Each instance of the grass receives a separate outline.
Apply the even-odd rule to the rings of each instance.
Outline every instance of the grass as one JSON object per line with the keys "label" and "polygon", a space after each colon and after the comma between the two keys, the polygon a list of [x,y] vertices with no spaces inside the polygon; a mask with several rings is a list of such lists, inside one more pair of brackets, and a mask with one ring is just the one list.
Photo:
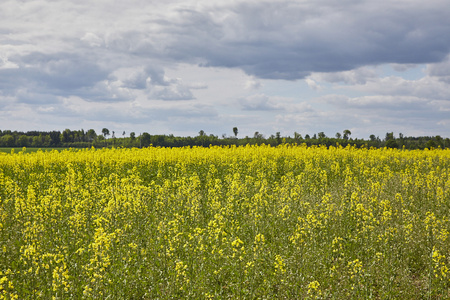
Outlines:
{"label": "grass", "polygon": [[[22,152],[25,153],[31,153],[39,151],[39,150],[44,151],[51,151],[53,150],[62,151],[68,148],[57,148],[59,147],[53,148],[45,148],[27,147],[0,147],[0,152],[9,153],[11,153],[13,150],[15,154],[16,153]],[[25,151],[23,151],[24,149],[25,148]]]}

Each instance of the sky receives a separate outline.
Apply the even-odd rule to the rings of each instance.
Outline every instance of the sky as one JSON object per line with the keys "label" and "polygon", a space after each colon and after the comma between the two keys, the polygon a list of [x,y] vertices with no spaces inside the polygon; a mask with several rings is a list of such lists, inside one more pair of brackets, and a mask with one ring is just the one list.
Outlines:
{"label": "sky", "polygon": [[220,137],[233,135],[233,127],[238,127],[238,137],[251,136],[256,132],[269,136],[278,132],[285,136],[293,136],[295,131],[303,135],[323,132],[330,137],[349,129],[354,137],[367,139],[372,133],[383,138],[388,131],[407,136],[450,136],[450,7],[447,0],[244,0],[164,0],[1,0],[0,8],[0,130],[32,131],[95,129],[99,135],[103,127],[127,137],[130,132],[184,136],[196,136],[200,130]]}

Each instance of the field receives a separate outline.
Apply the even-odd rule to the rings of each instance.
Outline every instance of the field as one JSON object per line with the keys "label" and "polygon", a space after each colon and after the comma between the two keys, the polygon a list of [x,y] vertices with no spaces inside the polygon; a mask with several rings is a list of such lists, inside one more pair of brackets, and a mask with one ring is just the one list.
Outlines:
{"label": "field", "polygon": [[333,299],[449,299],[450,277],[450,150],[407,151],[387,149],[358,149],[351,147],[314,147],[282,145],[278,147],[258,146],[239,147],[72,150],[8,154],[0,153],[0,297],[18,299],[82,299]]}
{"label": "field", "polygon": [[19,152],[28,153],[40,151],[45,151],[43,152],[55,150],[61,151],[69,148],[46,148],[26,147],[21,147],[23,148],[17,147],[0,147],[0,153],[4,152],[5,153],[17,153]]}

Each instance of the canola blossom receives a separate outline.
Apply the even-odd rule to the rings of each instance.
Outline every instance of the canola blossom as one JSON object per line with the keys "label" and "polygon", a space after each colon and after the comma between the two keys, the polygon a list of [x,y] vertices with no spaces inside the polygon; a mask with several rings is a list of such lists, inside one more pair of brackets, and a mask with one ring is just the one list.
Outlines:
{"label": "canola blossom", "polygon": [[24,153],[0,154],[0,299],[182,299],[225,299],[230,298],[253,299],[385,299],[450,298],[450,150],[411,151],[346,147],[262,146],[239,147],[112,149],[93,149]]}

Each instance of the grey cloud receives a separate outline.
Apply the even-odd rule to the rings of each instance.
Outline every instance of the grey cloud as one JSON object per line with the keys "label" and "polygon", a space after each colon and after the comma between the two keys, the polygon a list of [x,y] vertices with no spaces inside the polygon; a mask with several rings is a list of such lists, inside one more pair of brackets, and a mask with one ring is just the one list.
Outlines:
{"label": "grey cloud", "polygon": [[418,65],[414,64],[397,64],[393,63],[391,65],[394,70],[398,72],[404,72],[408,70],[416,67]]}
{"label": "grey cloud", "polygon": [[[17,56],[10,58],[11,62],[17,64],[18,68],[0,68],[0,84],[3,94],[15,96],[23,103],[45,103],[58,96],[67,96],[74,95],[82,97],[91,102],[109,102],[128,101],[137,97],[136,91],[144,90],[150,98],[166,100],[190,100],[194,98],[189,86],[184,85],[179,79],[168,78],[165,74],[164,69],[157,65],[149,66],[136,66],[134,61],[123,61],[124,68],[116,65],[108,69],[101,67],[102,62],[94,60],[95,54],[85,57],[80,54],[65,53],[47,54],[35,52],[22,57]],[[48,101],[45,97],[49,97]]]}
{"label": "grey cloud", "polygon": [[144,67],[140,66],[129,66],[125,65],[125,67],[119,68],[115,70],[109,75],[108,80],[112,82],[117,82],[120,86],[133,89],[140,89],[138,90],[146,89],[149,85],[154,86],[169,86],[177,81],[165,76],[164,69],[157,66],[148,66]]}
{"label": "grey cloud", "polygon": [[83,87],[90,86],[103,79],[109,74],[106,71],[101,69],[96,63],[88,61],[87,58],[77,55],[63,53],[50,55],[38,53],[33,53],[22,58],[23,68],[30,69],[28,73],[32,76],[30,79],[36,81],[40,84],[43,84],[50,88],[64,91],[78,89]]}
{"label": "grey cloud", "polygon": [[151,84],[153,85],[164,86],[169,86],[173,81],[165,77],[165,73],[163,69],[161,68],[154,68],[147,67],[145,71],[147,73],[151,80]]}
{"label": "grey cloud", "polygon": [[167,77],[163,69],[146,68],[146,72],[148,75],[147,86],[147,93],[150,99],[169,100],[190,100],[195,99],[190,89],[197,87],[190,87],[184,84],[180,79]]}
{"label": "grey cloud", "polygon": [[445,60],[439,63],[432,64],[428,65],[426,71],[430,76],[435,77],[441,82],[443,82],[447,84],[450,84],[450,54]]}
{"label": "grey cloud", "polygon": [[[119,67],[130,66],[131,60],[150,59],[161,61],[161,65],[181,62],[215,67],[238,68],[258,78],[293,80],[303,78],[314,72],[337,72],[350,70],[366,65],[393,63],[403,65],[439,62],[450,52],[450,39],[446,38],[450,33],[450,7],[444,0],[417,1],[385,1],[381,4],[377,1],[336,1],[332,0],[302,1],[287,0],[277,1],[180,1],[161,2],[131,1],[127,4],[109,4],[98,3],[92,7],[91,2],[81,1],[70,3],[71,10],[63,10],[61,5],[56,8],[46,4],[45,15],[49,17],[45,27],[49,32],[44,35],[60,48],[69,49],[65,42],[78,48],[73,52],[83,56],[94,52],[92,59],[102,61],[102,66],[109,64]],[[47,61],[46,67],[62,76],[55,78],[48,74],[48,81],[55,86],[73,88],[91,81],[98,81],[96,74],[101,75],[96,65],[81,61],[75,55],[70,60],[74,63],[59,61]],[[66,34],[57,30],[58,25],[67,30],[71,22],[78,26]],[[39,43],[37,47],[44,47],[48,53],[50,46]],[[77,14],[83,14],[85,20],[78,18]],[[71,81],[69,77],[85,78]],[[37,22],[35,16],[28,22]],[[59,13],[63,14],[61,18],[54,17]],[[62,18],[68,21],[59,24]]]}
{"label": "grey cloud", "polygon": [[90,87],[107,76],[107,73],[94,63],[88,61],[80,56],[60,53],[52,55],[47,55],[40,53],[33,53],[23,57],[14,57],[10,60],[19,66],[18,68],[0,69],[0,87],[7,95],[14,95],[21,90],[27,89],[31,91],[35,94],[48,94],[64,96],[83,88]]}
{"label": "grey cloud", "polygon": [[190,89],[199,88],[195,86],[191,87],[186,85],[179,79],[166,76],[164,70],[157,67],[147,67],[143,68],[137,67],[127,67],[129,68],[119,69],[110,74],[107,79],[99,82],[94,86],[79,91],[78,95],[84,97],[87,101],[102,102],[116,102],[127,101],[135,99],[142,95],[149,100],[165,100],[169,101],[180,100],[190,100],[195,99]]}
{"label": "grey cloud", "polygon": [[[332,72],[349,70],[365,65],[373,65],[387,63],[412,64],[438,62],[446,56],[450,48],[450,39],[444,38],[450,34],[450,8],[439,1],[432,1],[425,3],[414,1],[400,6],[397,2],[385,2],[381,5],[372,1],[341,2],[329,1],[306,2],[288,1],[271,2],[265,1],[247,3],[240,2],[221,6],[212,6],[202,11],[189,12],[179,11],[175,18],[182,21],[174,22],[168,21],[163,26],[163,31],[177,36],[166,45],[170,57],[179,60],[200,59],[207,66],[236,67],[260,78],[283,79],[297,79],[305,77],[311,72]],[[215,19],[221,19],[220,25]]]}
{"label": "grey cloud", "polygon": [[49,105],[57,103],[60,101],[57,96],[53,95],[54,94],[42,93],[36,93],[31,90],[25,89],[18,89],[15,95],[15,102],[19,103],[23,103],[33,105]]}
{"label": "grey cloud", "polygon": [[147,84],[148,75],[146,72],[142,72],[139,70],[134,70],[124,78],[122,80],[124,86],[135,89],[145,89]]}
{"label": "grey cloud", "polygon": [[[74,6],[74,13],[62,12],[70,21],[81,22],[75,17],[78,12],[86,15],[86,24],[79,23],[81,30],[53,36],[60,44],[65,41],[74,46],[73,54],[46,54],[35,52],[23,57],[15,57],[19,61],[32,67],[25,73],[39,84],[58,90],[72,90],[96,84],[117,68],[136,66],[137,61],[146,59],[161,61],[160,65],[184,62],[210,66],[242,69],[248,74],[261,78],[293,80],[303,78],[314,72],[338,72],[351,70],[366,65],[374,65],[386,63],[407,64],[431,63],[443,60],[450,50],[450,39],[446,38],[450,33],[450,7],[440,0],[428,1],[409,1],[408,5],[394,1],[384,2],[382,6],[376,1],[339,1],[323,0],[311,2],[282,0],[284,1],[247,1],[221,2],[200,1],[198,5],[191,2],[164,4],[137,2],[108,8],[103,17],[99,15],[104,4],[97,4],[91,11],[84,1]],[[151,70],[147,72],[155,84],[168,85],[158,72]],[[145,81],[136,78],[135,83],[123,82],[131,88],[142,89]],[[115,26],[108,27],[106,17],[114,19]],[[148,12],[150,7],[156,5],[161,9]],[[98,28],[87,28],[98,20]],[[136,8],[133,3],[138,3],[140,8]]]}

